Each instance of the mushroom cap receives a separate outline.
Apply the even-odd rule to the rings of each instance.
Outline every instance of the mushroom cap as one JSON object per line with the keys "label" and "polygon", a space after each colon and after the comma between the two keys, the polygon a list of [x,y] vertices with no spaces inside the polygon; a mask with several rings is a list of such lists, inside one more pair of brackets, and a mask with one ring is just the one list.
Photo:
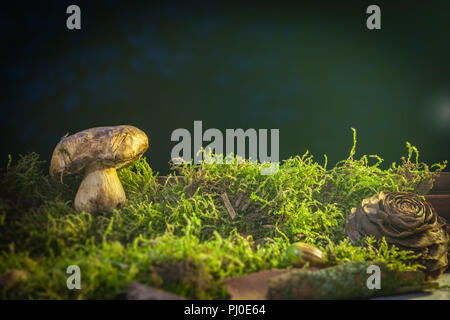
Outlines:
{"label": "mushroom cap", "polygon": [[50,174],[53,178],[63,174],[75,174],[87,169],[119,168],[139,158],[148,149],[148,137],[143,131],[133,126],[125,125],[118,125],[120,126],[98,127],[85,130],[66,137],[61,138],[53,153],[50,165]]}

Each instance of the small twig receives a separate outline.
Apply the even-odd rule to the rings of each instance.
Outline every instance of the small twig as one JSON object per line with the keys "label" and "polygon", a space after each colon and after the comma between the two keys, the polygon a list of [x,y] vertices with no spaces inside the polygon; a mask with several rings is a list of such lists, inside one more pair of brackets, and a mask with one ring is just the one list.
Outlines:
{"label": "small twig", "polygon": [[221,195],[221,196],[224,202],[224,204],[227,210],[230,215],[232,220],[234,220],[236,213],[230,202],[230,201],[226,192],[222,194]]}
{"label": "small twig", "polygon": [[244,194],[242,192],[239,197],[235,203],[235,207],[238,208],[241,201],[242,201],[243,197]]}
{"label": "small twig", "polygon": [[250,200],[252,199],[248,199],[244,206],[243,206],[241,210],[242,212],[246,211],[250,204]]}

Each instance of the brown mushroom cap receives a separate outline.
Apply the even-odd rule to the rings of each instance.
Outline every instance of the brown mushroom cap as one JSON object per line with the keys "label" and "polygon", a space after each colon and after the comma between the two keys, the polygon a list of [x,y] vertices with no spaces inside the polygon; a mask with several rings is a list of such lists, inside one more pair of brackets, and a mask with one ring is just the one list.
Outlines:
{"label": "brown mushroom cap", "polygon": [[148,149],[148,137],[143,131],[135,127],[127,125],[119,125],[121,126],[101,127],[87,129],[67,137],[62,138],[55,148],[52,157],[50,167],[50,176],[55,177],[65,174],[73,174],[78,173],[88,168],[90,169],[119,168],[139,158]]}

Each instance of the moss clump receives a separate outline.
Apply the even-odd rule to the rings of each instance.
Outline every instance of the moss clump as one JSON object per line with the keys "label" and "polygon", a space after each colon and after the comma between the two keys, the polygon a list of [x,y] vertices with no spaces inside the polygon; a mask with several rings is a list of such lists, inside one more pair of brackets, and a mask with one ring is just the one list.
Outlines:
{"label": "moss clump", "polygon": [[369,289],[367,285],[367,270],[371,264],[366,262],[350,262],[341,265],[316,271],[302,270],[295,270],[276,277],[270,280],[269,289],[269,298],[274,299],[337,299],[368,298],[378,296],[385,296],[409,292],[429,287],[430,286],[436,286],[436,284],[425,284],[425,275],[417,271],[404,271],[392,270],[384,264],[376,264],[380,269],[380,285],[379,289]]}
{"label": "moss clump", "polygon": [[179,293],[183,296],[188,296],[197,299],[203,299],[215,294],[217,294],[218,286],[211,274],[207,271],[204,264],[196,263],[192,257],[187,257],[189,258],[178,260],[167,260],[156,263],[150,266],[150,278],[153,286],[166,288],[166,290],[175,291],[180,287],[184,291]]}
{"label": "moss clump", "polygon": [[360,262],[369,261],[376,264],[384,264],[392,270],[413,271],[420,269],[424,269],[424,267],[414,262],[414,259],[418,258],[418,255],[414,255],[412,251],[401,250],[394,246],[389,246],[384,237],[377,241],[374,237],[366,237],[358,247],[351,244],[348,238],[345,239],[336,244],[331,243],[326,248],[326,260],[329,265],[337,265],[349,262]]}
{"label": "moss clump", "polygon": [[[118,174],[126,192],[128,201],[125,207],[110,214],[76,213],[73,208],[73,201],[79,182],[78,178],[65,179],[63,184],[48,178],[46,165],[33,153],[23,156],[14,164],[10,161],[0,180],[0,275],[14,269],[28,271],[30,275],[20,286],[1,291],[1,298],[70,298],[85,299],[122,297],[128,283],[135,280],[190,298],[227,298],[221,279],[267,269],[288,267],[284,250],[295,240],[315,245],[325,251],[329,264],[341,264],[350,260],[365,261],[379,260],[398,270],[415,270],[418,266],[412,264],[411,253],[392,248],[383,247],[383,243],[367,242],[365,247],[356,247],[344,242],[346,238],[344,231],[345,217],[363,199],[380,191],[419,191],[433,179],[434,175],[445,167],[445,163],[436,165],[435,171],[418,162],[418,150],[408,144],[408,154],[400,165],[393,164],[387,169],[381,169],[382,158],[374,157],[376,163],[371,163],[367,155],[355,160],[355,143],[349,157],[330,169],[314,161],[308,153],[284,161],[275,175],[261,175],[260,170],[264,165],[235,160],[232,164],[224,165],[206,161],[199,165],[187,164],[176,168],[186,177],[183,183],[157,184],[158,174],[153,171],[145,159],[140,160],[130,167],[119,170]],[[82,290],[68,290],[66,268],[72,264],[80,265]],[[167,278],[170,270],[181,266],[190,270],[185,281]],[[231,219],[222,198],[225,192],[237,214],[235,219]]]}

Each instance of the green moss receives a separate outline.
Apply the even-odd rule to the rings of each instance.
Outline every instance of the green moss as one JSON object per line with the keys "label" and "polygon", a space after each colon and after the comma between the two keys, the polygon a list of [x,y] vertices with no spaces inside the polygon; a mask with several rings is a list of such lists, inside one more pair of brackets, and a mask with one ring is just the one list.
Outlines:
{"label": "green moss", "polygon": [[367,237],[360,246],[356,246],[350,243],[348,237],[337,244],[332,243],[326,247],[326,259],[329,265],[343,264],[349,262],[358,262],[371,261],[384,264],[392,270],[413,271],[423,268],[421,265],[409,263],[411,260],[417,258],[417,255],[413,255],[414,251],[407,251],[401,250],[393,246],[389,246],[384,237],[380,242],[371,237]]}
{"label": "green moss", "polygon": [[[290,243],[300,240],[323,248],[329,265],[340,264],[349,261],[382,261],[394,270],[415,270],[418,266],[412,265],[410,253],[387,247],[385,243],[377,243],[369,239],[363,248],[347,244],[344,230],[345,216],[364,198],[380,191],[422,191],[445,164],[438,164],[434,170],[419,162],[417,149],[408,144],[408,154],[399,165],[393,164],[387,169],[381,169],[382,159],[376,156],[355,159],[356,134],[349,158],[330,169],[314,160],[308,153],[284,161],[275,175],[261,175],[260,170],[263,165],[237,161],[227,165],[205,162],[199,165],[187,164],[175,168],[186,177],[185,183],[166,183],[163,187],[157,183],[158,176],[144,159],[117,171],[128,198],[126,207],[109,214],[76,213],[73,208],[73,200],[80,181],[79,177],[64,177],[64,184],[49,178],[47,165],[34,152],[24,156],[14,163],[10,161],[5,171],[1,172],[0,191],[0,275],[12,269],[29,271],[30,276],[21,285],[0,291],[2,298],[66,299],[121,298],[128,283],[135,280],[192,298],[212,299],[227,297],[221,280],[228,276],[237,276],[267,269],[288,267],[284,251]],[[79,265],[82,273],[82,290],[68,290],[66,268],[73,264]],[[221,196],[225,192],[238,215],[232,221]],[[175,269],[181,274],[187,274],[179,279],[168,276]]]}
{"label": "green moss", "polygon": [[[336,299],[369,298],[379,296],[386,296],[410,292],[431,287],[436,287],[436,283],[425,283],[425,275],[417,271],[405,271],[391,270],[387,265],[377,262],[358,262],[354,261],[345,264],[316,271],[302,270],[297,270],[286,273],[270,280],[269,287],[269,298],[274,299]],[[369,289],[366,282],[368,277],[367,270],[370,265],[377,265],[380,269],[380,285],[379,289]]]}

